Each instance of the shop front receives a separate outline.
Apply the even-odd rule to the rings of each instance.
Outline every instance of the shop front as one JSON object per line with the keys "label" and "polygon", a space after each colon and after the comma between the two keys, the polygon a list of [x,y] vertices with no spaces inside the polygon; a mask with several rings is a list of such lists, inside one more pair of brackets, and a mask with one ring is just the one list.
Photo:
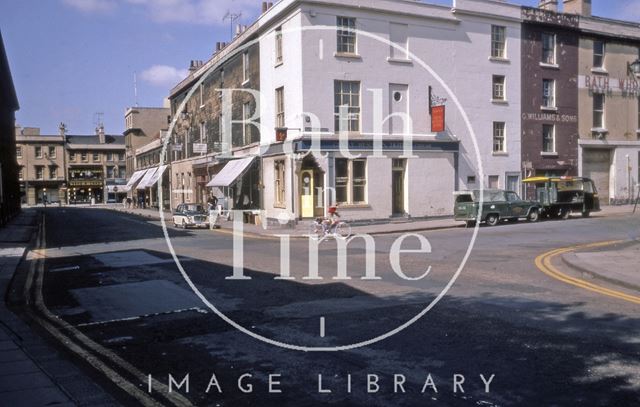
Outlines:
{"label": "shop front", "polygon": [[229,160],[213,177],[205,186],[209,188],[209,192],[217,196],[219,200],[219,204],[225,209],[234,210],[241,210],[257,212],[261,209],[261,175],[260,160],[254,156],[250,156]]}
{"label": "shop front", "polygon": [[102,203],[104,198],[104,181],[102,168],[73,168],[69,170],[68,195],[68,200],[70,204],[91,204]]}

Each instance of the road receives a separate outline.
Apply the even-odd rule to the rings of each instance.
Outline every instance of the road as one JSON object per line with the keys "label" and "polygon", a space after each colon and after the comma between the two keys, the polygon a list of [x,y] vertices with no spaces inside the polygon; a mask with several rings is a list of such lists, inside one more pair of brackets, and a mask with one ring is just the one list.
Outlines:
{"label": "road", "polygon": [[[96,376],[126,404],[246,406],[253,405],[408,405],[499,406],[518,405],[637,405],[640,393],[640,323],[637,318],[637,304],[568,285],[543,273],[534,263],[537,256],[557,248],[593,242],[637,238],[640,233],[639,217],[623,216],[481,227],[466,266],[448,292],[421,319],[406,324],[435,300],[453,279],[471,243],[474,229],[454,229],[420,233],[432,248],[429,253],[401,253],[394,272],[389,252],[399,235],[374,236],[375,249],[356,239],[349,243],[344,277],[340,277],[335,240],[318,244],[318,278],[312,280],[314,259],[307,239],[290,239],[288,257],[280,239],[244,238],[244,279],[233,279],[234,237],[222,231],[168,229],[169,239],[184,272],[183,276],[172,257],[160,223],[102,209],[80,208],[49,208],[44,211],[43,239],[32,261],[37,263],[32,291],[42,293],[41,318],[51,320],[71,358],[99,370]],[[314,350],[335,347],[348,348],[384,335],[405,324],[405,330],[368,345],[335,352]],[[284,349],[241,332],[218,315],[214,310],[256,336],[301,350]],[[406,236],[402,249],[421,249],[417,236]],[[175,388],[188,373],[189,390]],[[185,276],[213,308],[195,295]],[[368,258],[375,258],[375,271],[366,267]],[[282,258],[289,258],[289,266],[281,268]]]}

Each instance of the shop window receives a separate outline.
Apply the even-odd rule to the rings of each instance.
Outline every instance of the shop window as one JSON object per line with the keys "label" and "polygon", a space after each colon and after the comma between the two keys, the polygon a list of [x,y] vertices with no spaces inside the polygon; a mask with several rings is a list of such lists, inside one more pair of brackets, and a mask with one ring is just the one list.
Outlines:
{"label": "shop window", "polygon": [[366,185],[367,181],[366,172],[366,159],[360,159],[350,160],[342,158],[335,159],[335,179],[336,199],[337,203],[348,204],[361,204],[366,203]]}

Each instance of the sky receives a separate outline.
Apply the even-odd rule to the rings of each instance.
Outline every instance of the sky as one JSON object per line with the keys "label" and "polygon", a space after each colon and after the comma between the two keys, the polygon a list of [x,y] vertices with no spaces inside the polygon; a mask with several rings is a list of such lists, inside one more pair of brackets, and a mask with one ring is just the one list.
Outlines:
{"label": "sky", "polygon": [[[23,127],[40,127],[43,134],[56,134],[59,122],[65,122],[70,134],[92,134],[98,121],[103,121],[107,134],[121,134],[124,130],[124,111],[135,104],[134,75],[137,79],[137,101],[139,106],[157,107],[162,105],[171,88],[185,76],[190,60],[206,60],[211,56],[218,41],[229,41],[231,35],[229,21],[222,19],[228,11],[242,15],[237,23],[250,25],[260,13],[261,0],[0,0],[0,26],[20,104],[16,122]],[[594,15],[640,22],[640,0],[593,0]],[[513,3],[535,6],[539,0],[512,0]],[[430,0],[425,2],[451,5],[452,0]]]}

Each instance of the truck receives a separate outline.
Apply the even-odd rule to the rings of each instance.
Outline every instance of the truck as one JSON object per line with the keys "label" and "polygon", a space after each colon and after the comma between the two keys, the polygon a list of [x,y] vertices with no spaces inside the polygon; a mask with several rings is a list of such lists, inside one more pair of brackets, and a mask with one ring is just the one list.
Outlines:
{"label": "truck", "polygon": [[585,217],[589,217],[591,213],[600,211],[600,203],[597,190],[593,181],[589,178],[566,176],[560,177],[532,177],[524,180],[525,187],[534,189],[536,198],[541,204],[542,208],[541,215],[548,218],[554,218],[567,219],[573,213],[578,213]]}

